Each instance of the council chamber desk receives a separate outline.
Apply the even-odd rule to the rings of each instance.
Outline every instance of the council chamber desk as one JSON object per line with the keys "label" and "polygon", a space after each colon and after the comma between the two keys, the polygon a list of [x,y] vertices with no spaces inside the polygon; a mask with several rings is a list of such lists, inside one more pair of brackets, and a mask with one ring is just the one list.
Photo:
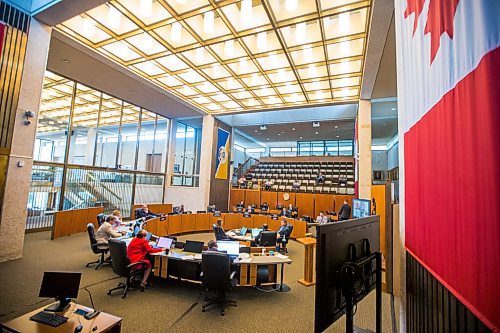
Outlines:
{"label": "council chamber desk", "polygon": [[0,324],[0,332],[24,332],[53,333],[74,332],[75,328],[81,323],[83,327],[82,332],[87,332],[98,333],[102,332],[111,333],[117,333],[121,332],[121,326],[122,318],[118,317],[102,312],[90,320],[85,319],[84,317],[74,313],[77,309],[90,310],[90,308],[71,302],[69,308],[63,312],[57,313],[69,318],[66,322],[57,327],[53,327],[30,320],[29,318],[46,308],[45,306],[9,321],[4,323]]}
{"label": "council chamber desk", "polygon": [[[195,214],[189,214],[171,215],[160,218],[155,218],[148,220],[144,228],[155,235],[162,236],[172,236],[185,233],[200,232],[204,231],[209,232],[213,232],[212,226],[219,219],[223,220],[224,230],[239,229],[243,226],[247,228],[259,228],[264,224],[269,224],[269,230],[278,230],[280,226],[281,216],[277,220],[273,220],[270,215],[251,214],[248,218],[239,213],[224,213],[219,216],[209,213],[199,213]],[[293,230],[290,236],[293,239],[305,237],[307,227],[307,223],[301,220],[290,218],[283,218],[287,220],[287,223],[293,226]]]}
{"label": "council chamber desk", "polygon": [[[261,284],[278,284],[278,266],[280,265],[280,273],[279,290],[284,291],[283,277],[284,275],[284,265],[293,263],[290,258],[277,254],[273,256],[269,255],[263,256],[252,253],[248,259],[235,259],[232,265],[237,270],[238,276],[238,286],[255,286]],[[154,276],[165,279],[169,277],[174,277],[201,282],[201,255],[182,251],[177,249],[171,249],[168,254],[162,253],[154,254]]]}

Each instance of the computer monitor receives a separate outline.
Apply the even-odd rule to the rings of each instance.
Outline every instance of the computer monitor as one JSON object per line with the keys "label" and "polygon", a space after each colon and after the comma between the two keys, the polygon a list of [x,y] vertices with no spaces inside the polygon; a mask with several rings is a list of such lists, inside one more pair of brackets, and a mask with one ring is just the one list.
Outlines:
{"label": "computer monitor", "polygon": [[261,238],[259,244],[261,246],[276,246],[277,237],[277,233],[272,231],[263,231],[261,235]]}
{"label": "computer monitor", "polygon": [[39,294],[39,297],[44,297],[55,298],[58,302],[44,309],[47,311],[60,312],[65,310],[69,307],[70,299],[73,298],[77,298],[81,277],[81,272],[44,272],[43,278]]}
{"label": "computer monitor", "polygon": [[151,232],[147,232],[146,237],[145,237],[148,242],[151,238],[152,236],[152,233]]}
{"label": "computer monitor", "polygon": [[141,229],[140,227],[136,225],[134,228],[133,235],[132,235],[133,237],[137,236],[137,235]]}
{"label": "computer monitor", "polygon": [[187,240],[184,247],[184,252],[201,253],[202,253],[203,249],[204,242],[197,241],[193,241]]}
{"label": "computer monitor", "polygon": [[254,228],[252,230],[252,237],[254,237],[254,238],[264,229]]}
{"label": "computer monitor", "polygon": [[273,220],[278,220],[279,219],[278,215],[274,214],[273,214],[271,218]]}
{"label": "computer monitor", "polygon": [[244,212],[243,215],[244,218],[250,218],[251,216],[251,214],[247,212]]}
{"label": "computer monitor", "polygon": [[360,199],[352,199],[352,218],[359,218],[366,217],[370,216],[371,201],[370,200]]}
{"label": "computer monitor", "polygon": [[172,245],[173,241],[173,239],[172,238],[164,237],[160,237],[157,241],[156,247],[170,249]]}
{"label": "computer monitor", "polygon": [[240,235],[245,236],[246,233],[248,229],[247,228],[243,226],[240,230]]}
{"label": "computer monitor", "polygon": [[233,256],[238,256],[239,254],[239,242],[237,241],[218,241],[217,243],[217,247],[219,251],[225,251],[228,255]]}
{"label": "computer monitor", "polygon": [[214,212],[213,216],[216,217],[220,217],[221,216],[221,212],[219,211],[214,211]]}

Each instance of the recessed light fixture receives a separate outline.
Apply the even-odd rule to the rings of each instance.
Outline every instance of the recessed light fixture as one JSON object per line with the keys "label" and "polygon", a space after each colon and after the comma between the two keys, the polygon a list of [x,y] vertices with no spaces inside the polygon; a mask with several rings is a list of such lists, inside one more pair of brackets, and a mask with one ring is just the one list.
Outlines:
{"label": "recessed light fixture", "polygon": [[339,135],[335,136],[338,138],[339,138]]}
{"label": "recessed light fixture", "polygon": [[62,62],[66,63],[70,63],[71,62],[67,59],[61,59]]}
{"label": "recessed light fixture", "polygon": [[336,125],[333,127],[338,128],[338,126]]}
{"label": "recessed light fixture", "polygon": [[301,137],[300,135],[299,139],[303,139],[302,135]]}
{"label": "recessed light fixture", "polygon": [[395,108],[390,109],[393,111],[394,111],[397,109]]}
{"label": "recessed light fixture", "polygon": [[318,133],[320,132],[315,132],[316,135],[320,134]]}
{"label": "recessed light fixture", "polygon": [[258,130],[253,131],[256,133],[258,133]]}
{"label": "recessed light fixture", "polygon": [[269,141],[271,139],[268,138],[265,140]]}
{"label": "recessed light fixture", "polygon": [[386,122],[385,124],[384,122],[383,126],[387,126]]}
{"label": "recessed light fixture", "polygon": [[265,125],[261,125],[260,128],[261,131],[267,130],[267,126]]}
{"label": "recessed light fixture", "polygon": [[278,132],[278,136],[281,136],[283,134],[279,133]]}
{"label": "recessed light fixture", "polygon": [[295,131],[297,129],[293,128],[292,127],[292,131]]}

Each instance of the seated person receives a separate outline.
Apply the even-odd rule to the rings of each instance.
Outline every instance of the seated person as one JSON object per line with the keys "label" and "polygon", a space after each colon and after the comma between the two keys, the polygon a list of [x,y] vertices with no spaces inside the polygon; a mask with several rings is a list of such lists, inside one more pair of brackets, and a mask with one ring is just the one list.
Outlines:
{"label": "seated person", "polygon": [[262,227],[262,231],[261,230],[257,236],[256,236],[254,241],[257,246],[260,246],[260,241],[262,237],[262,233],[264,231],[268,231],[269,229],[267,228],[269,228],[268,224],[263,224]]}
{"label": "seated person", "polygon": [[122,220],[123,220],[120,210],[114,210],[111,215],[115,216],[116,217],[117,217],[119,224],[116,226],[122,225],[124,224]]}
{"label": "seated person", "polygon": [[214,205],[209,205],[207,208],[207,213],[211,213],[215,212],[216,208],[216,206]]}
{"label": "seated person", "polygon": [[262,207],[260,207],[262,211],[266,211],[269,210],[269,204],[268,206],[267,202],[265,202],[260,206]]}
{"label": "seated person", "polygon": [[250,214],[254,214],[255,212],[254,208],[250,205],[249,205],[245,211],[245,212]]}
{"label": "seated person", "polygon": [[246,186],[246,178],[243,176],[238,179],[238,184],[240,188],[245,188]]}
{"label": "seated person", "polygon": [[217,253],[218,249],[217,244],[215,240],[210,240],[207,245],[208,245],[208,250],[206,251],[216,251]]}
{"label": "seated person", "polygon": [[294,181],[292,185],[292,189],[295,190],[299,190],[301,185],[300,181],[298,179],[294,180]]}
{"label": "seated person", "polygon": [[318,215],[315,222],[323,224],[323,223],[327,223],[328,221],[328,217],[324,215],[323,211],[320,211],[319,217]]}
{"label": "seated person", "polygon": [[340,177],[339,180],[339,186],[344,187],[347,185],[347,178],[343,177]]}
{"label": "seated person", "polygon": [[120,237],[126,234],[128,232],[124,231],[118,232],[114,230],[114,226],[119,226],[120,223],[117,217],[113,215],[109,215],[106,220],[99,228],[96,233],[96,239],[99,244],[108,244],[108,240],[111,238],[115,238]]}
{"label": "seated person", "polygon": [[251,181],[253,178],[253,174],[251,173],[247,173],[245,177],[245,178],[247,181]]}
{"label": "seated person", "polygon": [[351,212],[351,208],[348,204],[346,200],[344,200],[344,202],[339,211],[338,216],[339,221],[347,220],[350,218]]}
{"label": "seated person", "polygon": [[289,217],[289,214],[286,208],[284,207],[283,207],[279,215],[281,216],[288,217]]}
{"label": "seated person", "polygon": [[221,219],[217,219],[216,223],[217,227],[216,230],[217,234],[217,238],[220,239],[227,239],[229,238],[226,234],[223,228],[223,220]]}
{"label": "seated person", "polygon": [[135,218],[137,219],[142,218],[149,219],[160,216],[159,214],[154,214],[156,213],[151,212],[146,204],[142,204],[141,208],[136,210],[136,214]]}
{"label": "seated person", "polygon": [[183,214],[185,213],[185,209],[183,204],[182,203],[178,211],[179,214]]}
{"label": "seated person", "polygon": [[155,249],[151,247],[149,243],[146,239],[147,231],[145,230],[140,230],[135,238],[132,240],[127,248],[127,255],[131,263],[142,261],[146,263],[146,269],[144,273],[143,278],[141,282],[141,286],[144,287],[146,286],[149,276],[152,270],[152,266],[150,262],[146,257],[148,254],[153,253],[161,252],[165,251],[165,248],[161,248]]}
{"label": "seated person", "polygon": [[281,221],[281,225],[277,232],[277,237],[279,238],[283,238],[286,234],[289,228],[290,228],[287,222],[287,220],[283,219]]}
{"label": "seated person", "polygon": [[296,207],[295,207],[290,203],[288,207],[288,213],[290,217],[294,217],[298,215],[298,211]]}
{"label": "seated person", "polygon": [[271,180],[267,179],[269,180],[266,180],[265,185],[265,190],[270,191],[273,184]]}
{"label": "seated person", "polygon": [[245,207],[244,202],[242,199],[236,206],[236,208],[244,208]]}
{"label": "seated person", "polygon": [[325,178],[322,174],[321,172],[320,172],[317,177],[316,180],[316,184],[324,184]]}

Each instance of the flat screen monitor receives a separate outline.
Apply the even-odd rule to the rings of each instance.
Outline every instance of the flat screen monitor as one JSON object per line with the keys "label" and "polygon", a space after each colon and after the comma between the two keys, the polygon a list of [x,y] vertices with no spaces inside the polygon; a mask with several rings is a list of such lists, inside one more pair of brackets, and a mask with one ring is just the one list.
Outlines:
{"label": "flat screen monitor", "polygon": [[221,216],[221,212],[219,211],[215,211],[213,215],[215,217],[220,217]]}
{"label": "flat screen monitor", "polygon": [[239,243],[238,241],[218,241],[217,243],[217,247],[219,251],[223,251],[232,256],[238,256],[240,248]]}
{"label": "flat screen monitor", "polygon": [[371,202],[370,200],[360,199],[352,199],[352,219],[366,217],[371,215],[370,212],[371,212],[370,207],[371,209]]}
{"label": "flat screen monitor", "polygon": [[268,231],[263,231],[261,235],[261,240],[260,238],[259,246],[276,246],[277,237],[277,233],[276,232]]}
{"label": "flat screen monitor", "polygon": [[240,231],[240,235],[245,236],[246,232],[247,232],[247,228],[243,226]]}
{"label": "flat screen monitor", "polygon": [[43,278],[39,294],[39,297],[45,297],[54,298],[59,301],[59,302],[45,309],[47,311],[53,311],[57,312],[62,311],[69,307],[70,298],[77,298],[80,284],[81,276],[81,272],[44,272]]}
{"label": "flat screen monitor", "polygon": [[252,237],[254,237],[254,238],[264,229],[254,228],[252,230]]}
{"label": "flat screen monitor", "polygon": [[[368,255],[363,251],[373,253],[379,251],[380,243],[380,221],[379,216],[370,216],[368,217],[334,223],[322,224],[316,226],[317,243],[316,258],[315,320],[315,332],[321,332],[325,330],[334,322],[344,315],[346,304],[342,286],[346,284],[341,269],[348,262],[353,261],[352,256],[351,244],[356,244],[356,261]],[[361,301],[369,292],[375,288],[375,266],[370,263],[361,277],[358,285],[367,286],[356,291],[356,301]],[[367,239],[369,243],[369,252],[358,246]]]}
{"label": "flat screen monitor", "polygon": [[146,237],[145,237],[148,242],[151,238],[152,236],[152,233],[151,232],[147,232]]}
{"label": "flat screen monitor", "polygon": [[133,235],[134,237],[138,234],[141,229],[139,226],[135,226],[134,228]]}
{"label": "flat screen monitor", "polygon": [[184,247],[184,252],[201,253],[202,253],[203,249],[204,242],[197,241],[193,241],[187,240]]}
{"label": "flat screen monitor", "polygon": [[172,245],[173,241],[173,239],[172,238],[164,237],[160,237],[157,242],[156,246],[160,248],[163,248],[170,249]]}

